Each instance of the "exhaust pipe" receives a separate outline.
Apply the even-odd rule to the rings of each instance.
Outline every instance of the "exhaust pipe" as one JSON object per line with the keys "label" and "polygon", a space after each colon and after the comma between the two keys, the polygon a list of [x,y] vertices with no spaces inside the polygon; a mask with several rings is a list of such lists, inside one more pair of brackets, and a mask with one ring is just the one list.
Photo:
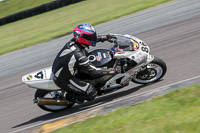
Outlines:
{"label": "exhaust pipe", "polygon": [[69,101],[61,99],[57,99],[47,98],[40,98],[38,97],[37,99],[33,99],[34,103],[38,104],[39,105],[54,105],[57,106],[55,105],[60,106],[65,106],[69,105]]}

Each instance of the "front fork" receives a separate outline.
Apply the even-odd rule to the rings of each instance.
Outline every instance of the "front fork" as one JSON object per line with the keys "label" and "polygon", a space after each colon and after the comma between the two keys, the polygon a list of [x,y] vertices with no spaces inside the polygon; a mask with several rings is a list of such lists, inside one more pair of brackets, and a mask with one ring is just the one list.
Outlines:
{"label": "front fork", "polygon": [[147,70],[147,65],[153,61],[154,57],[154,56],[149,54],[147,57],[147,60],[145,64],[139,71],[143,71]]}
{"label": "front fork", "polygon": [[148,55],[147,60],[144,66],[142,67],[141,68],[138,72],[137,75],[138,73],[142,75],[143,78],[148,78],[151,73],[147,68],[148,64],[149,64],[153,61],[154,57],[153,55]]}
{"label": "front fork", "polygon": [[146,65],[147,65],[153,61],[154,60],[154,56],[149,54],[147,58],[147,60]]}

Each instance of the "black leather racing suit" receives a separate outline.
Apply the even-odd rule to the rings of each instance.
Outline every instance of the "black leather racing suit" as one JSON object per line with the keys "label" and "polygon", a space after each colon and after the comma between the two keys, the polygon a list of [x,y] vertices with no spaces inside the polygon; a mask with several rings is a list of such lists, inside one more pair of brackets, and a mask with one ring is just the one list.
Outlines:
{"label": "black leather racing suit", "polygon": [[61,50],[58,54],[55,59],[52,67],[52,71],[54,75],[54,81],[56,85],[63,89],[65,89],[69,92],[71,92],[77,95],[85,96],[90,97],[94,96],[97,93],[94,87],[88,83],[80,80],[76,77],[75,76],[77,69],[78,68],[85,73],[97,77],[109,74],[114,73],[113,70],[107,69],[97,68],[90,62],[86,56],[86,52],[85,48],[84,48],[73,39],[71,39]]}

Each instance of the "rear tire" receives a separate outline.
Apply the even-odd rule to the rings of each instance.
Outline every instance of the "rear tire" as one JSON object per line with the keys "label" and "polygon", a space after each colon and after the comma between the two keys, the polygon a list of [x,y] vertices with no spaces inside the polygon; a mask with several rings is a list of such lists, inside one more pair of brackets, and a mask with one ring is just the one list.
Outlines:
{"label": "rear tire", "polygon": [[153,61],[147,65],[147,68],[144,73],[144,71],[139,72],[137,75],[133,77],[132,82],[134,82],[140,84],[147,84],[155,82],[161,79],[165,74],[167,70],[167,66],[165,62],[161,59],[157,57],[154,57]]}
{"label": "rear tire", "polygon": [[[56,106],[52,105],[39,105],[37,106],[44,110],[46,111],[53,112],[57,112],[71,108],[71,107],[75,104],[70,102],[67,106],[60,106],[54,105]],[[35,93],[35,96],[34,96],[36,100],[38,97],[43,98],[55,98],[55,97],[51,95],[54,93],[60,92],[58,91],[50,91],[37,89]]]}

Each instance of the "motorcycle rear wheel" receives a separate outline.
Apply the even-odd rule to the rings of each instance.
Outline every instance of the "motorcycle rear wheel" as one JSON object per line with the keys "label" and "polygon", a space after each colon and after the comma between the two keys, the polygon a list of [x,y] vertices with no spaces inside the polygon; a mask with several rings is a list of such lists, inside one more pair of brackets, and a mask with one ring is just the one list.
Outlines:
{"label": "motorcycle rear wheel", "polygon": [[160,80],[165,74],[167,70],[167,66],[165,62],[161,59],[157,57],[154,57],[153,61],[147,65],[147,66],[146,70],[140,72],[136,75],[133,77],[132,82],[134,82],[140,84],[147,84],[155,82]]}
{"label": "motorcycle rear wheel", "polygon": [[[74,104],[74,103],[69,102],[69,104],[65,106],[51,105],[38,105],[37,103],[38,107],[39,107],[44,110],[46,111],[53,112],[57,112],[71,108]],[[58,94],[61,92],[59,91],[50,91],[37,89],[35,93],[35,96],[34,96],[37,101],[37,98],[56,98],[56,94]]]}

